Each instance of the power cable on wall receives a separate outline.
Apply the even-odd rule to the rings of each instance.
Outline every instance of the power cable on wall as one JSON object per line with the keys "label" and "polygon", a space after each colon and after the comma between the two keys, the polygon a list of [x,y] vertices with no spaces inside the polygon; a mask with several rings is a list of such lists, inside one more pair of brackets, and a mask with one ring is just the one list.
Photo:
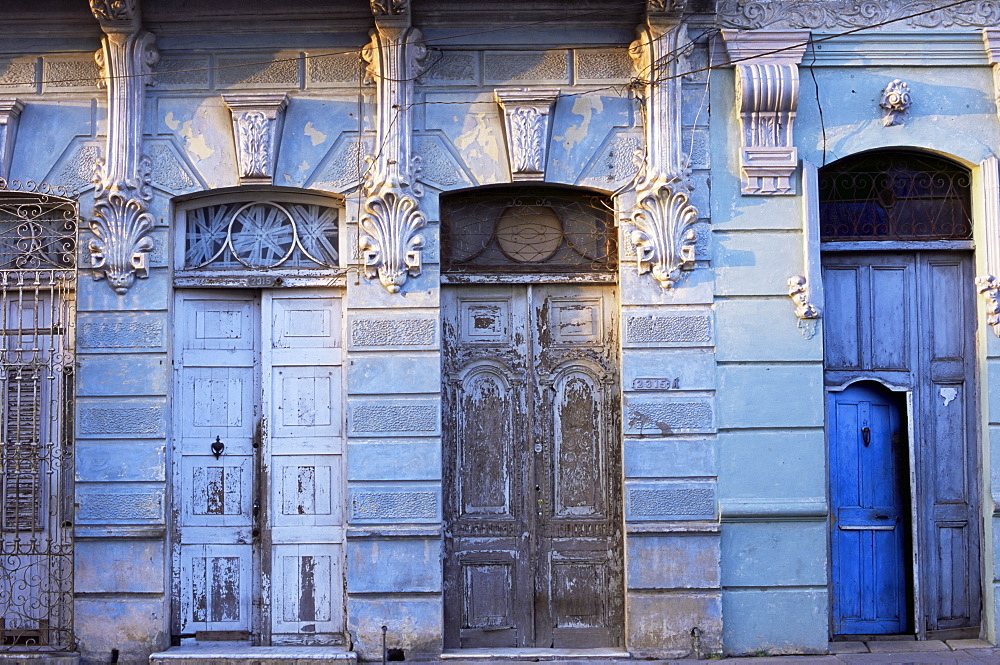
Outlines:
{"label": "power cable on wall", "polygon": [[[648,80],[639,79],[637,82],[644,84],[653,84],[692,74],[731,66],[740,62],[819,43],[847,35],[926,15],[979,0],[957,0],[950,3],[898,17],[858,27],[765,52],[669,76]],[[348,50],[318,54],[305,54],[293,57],[256,62],[246,62],[229,65],[215,65],[207,67],[167,70],[159,71],[154,74],[178,74],[220,70],[286,62],[296,62],[302,59],[317,59],[342,55],[360,55],[361,49]],[[476,36],[509,30],[516,30],[544,24],[562,23],[569,19],[607,13],[607,8],[509,26],[504,26],[472,32],[427,39],[422,42],[427,43]],[[85,77],[76,77],[61,79],[47,79],[39,81],[0,82],[0,87],[20,87],[58,83],[88,82],[93,79]],[[112,78],[140,78],[151,74],[130,74],[118,75]],[[568,48],[581,49],[598,49],[607,47],[593,47],[581,45]],[[645,1],[631,4],[646,6]],[[687,48],[687,44],[674,52]],[[443,104],[455,102],[432,102]],[[669,53],[663,57],[669,57],[673,54]],[[613,11],[618,12],[621,8],[617,8]]]}

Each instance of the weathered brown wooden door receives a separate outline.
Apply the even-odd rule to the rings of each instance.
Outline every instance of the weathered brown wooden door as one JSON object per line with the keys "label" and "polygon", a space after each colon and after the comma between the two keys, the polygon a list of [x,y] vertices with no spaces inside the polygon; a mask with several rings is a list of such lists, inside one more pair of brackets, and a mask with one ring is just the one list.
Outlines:
{"label": "weathered brown wooden door", "polygon": [[610,286],[520,286],[457,287],[443,293],[446,445],[444,459],[446,539],[445,578],[446,647],[586,647],[619,646],[623,643],[623,576],[616,290]]}

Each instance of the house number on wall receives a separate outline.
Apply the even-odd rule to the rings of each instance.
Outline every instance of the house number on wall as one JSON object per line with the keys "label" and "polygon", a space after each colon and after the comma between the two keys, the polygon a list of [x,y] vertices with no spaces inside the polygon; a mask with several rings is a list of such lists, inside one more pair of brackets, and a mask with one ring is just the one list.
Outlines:
{"label": "house number on wall", "polygon": [[635,378],[632,383],[632,390],[675,390],[680,389],[679,382],[679,378],[676,377],[672,378]]}

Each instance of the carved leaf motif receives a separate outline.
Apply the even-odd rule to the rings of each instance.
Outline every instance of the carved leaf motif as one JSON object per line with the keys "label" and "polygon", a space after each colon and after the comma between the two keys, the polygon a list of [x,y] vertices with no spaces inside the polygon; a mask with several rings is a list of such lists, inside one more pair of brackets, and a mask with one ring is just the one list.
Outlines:
{"label": "carved leaf motif", "polygon": [[90,5],[93,15],[100,20],[113,21],[130,21],[135,17],[137,5],[137,0],[90,0]]}
{"label": "carved leaf motif", "polygon": [[263,112],[251,111],[241,114],[238,120],[240,148],[239,157],[241,177],[266,177],[269,173],[271,134],[271,123]]}
{"label": "carved leaf motif", "polygon": [[417,199],[408,187],[389,184],[369,188],[366,194],[365,210],[359,222],[363,232],[360,241],[365,273],[368,278],[378,277],[382,285],[391,293],[398,293],[408,276],[419,276],[421,269],[421,251],[424,245],[424,238],[420,230],[426,226],[426,218],[419,209]]}
{"label": "carved leaf motif", "polygon": [[631,236],[637,250],[638,269],[640,274],[651,272],[664,289],[669,289],[680,279],[680,269],[694,265],[695,233],[692,227],[697,218],[697,211],[689,202],[690,185],[680,178],[673,176],[663,176],[646,180],[637,190],[637,208],[632,215],[632,222],[636,227]]}
{"label": "carved leaf motif", "polygon": [[120,181],[109,185],[99,179],[95,191],[95,215],[89,224],[95,237],[88,244],[92,267],[96,268],[95,279],[107,278],[113,289],[120,295],[124,295],[137,277],[144,278],[148,276],[148,254],[154,246],[148,234],[154,227],[154,221],[147,209],[147,203],[151,198],[150,178],[151,162],[146,156],[139,163],[140,177],[135,180]]}
{"label": "carved leaf motif", "polygon": [[513,110],[510,115],[512,134],[512,159],[515,172],[530,172],[539,173],[543,171],[542,156],[542,115],[536,107],[520,107]]}

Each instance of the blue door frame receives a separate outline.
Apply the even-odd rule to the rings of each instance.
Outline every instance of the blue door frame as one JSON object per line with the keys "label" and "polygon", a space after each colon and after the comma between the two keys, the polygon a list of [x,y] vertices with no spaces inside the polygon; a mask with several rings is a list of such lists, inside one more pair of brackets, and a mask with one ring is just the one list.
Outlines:
{"label": "blue door frame", "polygon": [[895,634],[911,632],[909,572],[908,448],[902,405],[899,397],[878,384],[867,382],[852,385],[840,392],[830,392],[828,399],[828,420],[832,515],[831,524],[833,621],[833,634]]}

